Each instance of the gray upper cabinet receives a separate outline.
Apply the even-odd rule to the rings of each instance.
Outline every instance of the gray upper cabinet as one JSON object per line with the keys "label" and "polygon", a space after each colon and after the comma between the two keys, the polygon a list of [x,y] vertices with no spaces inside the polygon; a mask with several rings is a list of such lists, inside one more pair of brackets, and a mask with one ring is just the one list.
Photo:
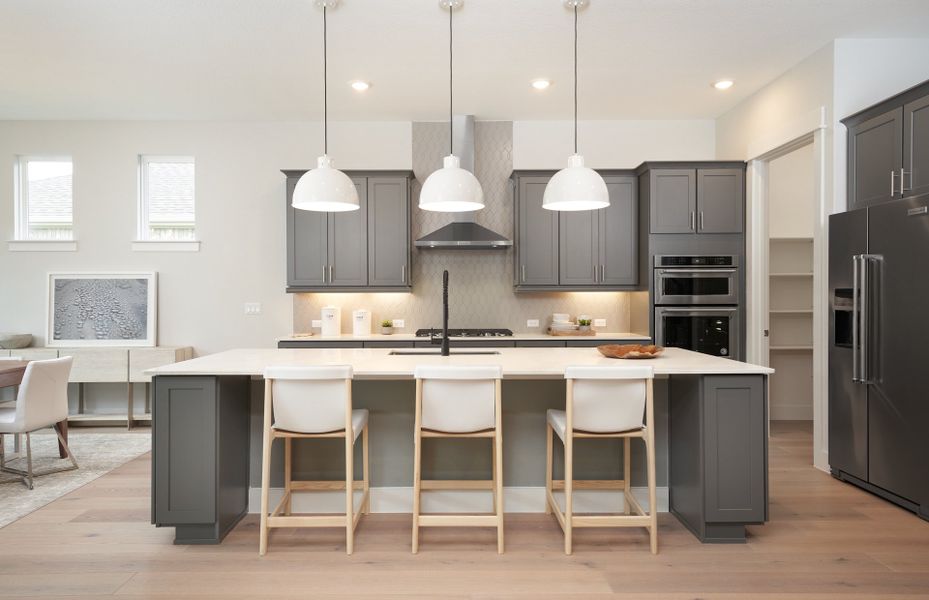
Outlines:
{"label": "gray upper cabinet", "polygon": [[898,199],[929,194],[929,80],[842,120],[847,129],[847,209],[852,210]]}
{"label": "gray upper cabinet", "polygon": [[900,197],[898,177],[903,166],[903,109],[898,107],[880,115],[851,126],[848,132],[848,192],[849,208],[858,208],[868,206]]}
{"label": "gray upper cabinet", "polygon": [[650,194],[650,233],[692,233],[696,230],[697,188],[696,171],[692,169],[657,169],[651,171],[649,184]]}
{"label": "gray upper cabinet", "polygon": [[743,231],[744,174],[742,169],[697,169],[697,205],[696,228],[698,233],[739,233]]}
{"label": "gray upper cabinet", "polygon": [[599,211],[586,210],[559,212],[559,246],[560,264],[559,283],[564,286],[591,285],[597,284],[600,272],[599,225]]}
{"label": "gray upper cabinet", "polygon": [[600,285],[619,286],[635,286],[639,283],[638,272],[638,222],[637,177],[631,176],[606,176],[605,181],[609,190],[610,206],[599,211],[599,248],[601,269],[599,281]]}
{"label": "gray upper cabinet", "polygon": [[929,193],[929,94],[905,105],[903,109],[904,123],[904,178],[901,183],[904,196],[918,195]]}
{"label": "gray upper cabinet", "polygon": [[286,214],[287,260],[287,292],[315,291],[390,290],[410,288],[410,270],[409,173],[385,172],[349,173],[358,191],[360,210],[332,213],[297,210],[290,205],[296,182],[305,171],[283,171],[287,176]]}
{"label": "gray upper cabinet", "polygon": [[368,253],[367,264],[369,286],[409,286],[410,260],[410,227],[409,180],[392,177],[372,177],[367,180],[368,206]]}
{"label": "gray upper cabinet", "polygon": [[635,289],[639,283],[637,178],[630,173],[607,172],[603,175],[610,194],[611,207],[593,211],[550,211],[542,208],[543,193],[552,173],[531,172],[527,174],[515,173],[517,229],[515,275],[517,290],[583,290],[608,288],[617,289]]}
{"label": "gray upper cabinet", "polygon": [[544,209],[542,205],[544,191],[550,176],[528,176],[517,178],[518,185],[517,198],[517,217],[516,280],[518,286],[557,286],[559,282],[559,243],[558,212]]}

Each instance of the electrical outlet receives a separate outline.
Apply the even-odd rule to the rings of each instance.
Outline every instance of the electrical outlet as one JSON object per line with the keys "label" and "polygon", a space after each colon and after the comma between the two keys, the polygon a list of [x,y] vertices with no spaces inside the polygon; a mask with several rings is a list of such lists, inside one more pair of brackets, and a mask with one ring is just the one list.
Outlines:
{"label": "electrical outlet", "polygon": [[261,303],[250,302],[244,304],[244,313],[247,315],[257,315],[261,314]]}
{"label": "electrical outlet", "polygon": [[401,328],[401,329],[405,327],[405,323],[404,319],[392,319],[393,327],[396,328]]}
{"label": "electrical outlet", "polygon": [[315,319],[311,321],[311,327],[314,328],[321,328],[322,324],[322,320]]}
{"label": "electrical outlet", "polygon": [[528,319],[526,324],[527,328],[538,328],[540,325],[540,321],[537,319]]}
{"label": "electrical outlet", "polygon": [[607,320],[605,319],[594,319],[594,326],[597,327],[606,327],[607,325]]}

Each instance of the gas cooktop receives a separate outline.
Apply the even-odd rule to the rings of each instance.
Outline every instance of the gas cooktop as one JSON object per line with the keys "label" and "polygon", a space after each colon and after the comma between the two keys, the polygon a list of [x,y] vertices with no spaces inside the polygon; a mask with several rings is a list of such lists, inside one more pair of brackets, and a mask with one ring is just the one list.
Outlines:
{"label": "gas cooktop", "polygon": [[[509,337],[513,336],[513,332],[508,329],[453,329],[449,328],[448,333],[450,338],[459,337]],[[416,337],[442,337],[442,329],[429,328],[431,329],[418,329],[415,333]]]}

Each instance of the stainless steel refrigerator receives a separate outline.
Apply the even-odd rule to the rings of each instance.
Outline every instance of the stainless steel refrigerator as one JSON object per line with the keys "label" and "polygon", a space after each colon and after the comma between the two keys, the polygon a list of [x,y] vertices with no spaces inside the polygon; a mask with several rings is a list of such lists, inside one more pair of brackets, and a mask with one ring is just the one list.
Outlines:
{"label": "stainless steel refrigerator", "polygon": [[899,200],[830,216],[829,225],[830,344],[829,349],[829,457],[832,474],[929,518],[929,207],[929,197]]}

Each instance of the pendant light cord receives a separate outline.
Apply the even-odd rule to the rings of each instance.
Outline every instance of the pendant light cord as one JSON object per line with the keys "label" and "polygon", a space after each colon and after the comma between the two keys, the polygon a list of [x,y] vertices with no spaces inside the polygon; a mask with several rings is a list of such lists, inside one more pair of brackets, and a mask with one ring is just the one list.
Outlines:
{"label": "pendant light cord", "polygon": [[323,35],[324,43],[323,60],[324,90],[324,155],[328,155],[328,99],[327,46],[327,7],[323,4],[323,14],[324,20]]}
{"label": "pendant light cord", "polygon": [[449,154],[454,154],[453,139],[453,30],[452,26],[453,18],[454,5],[450,3],[449,6],[449,127],[450,135],[449,144],[450,149]]}
{"label": "pendant light cord", "polygon": [[578,8],[576,3],[574,6],[574,153],[576,156],[578,149],[578,88]]}

